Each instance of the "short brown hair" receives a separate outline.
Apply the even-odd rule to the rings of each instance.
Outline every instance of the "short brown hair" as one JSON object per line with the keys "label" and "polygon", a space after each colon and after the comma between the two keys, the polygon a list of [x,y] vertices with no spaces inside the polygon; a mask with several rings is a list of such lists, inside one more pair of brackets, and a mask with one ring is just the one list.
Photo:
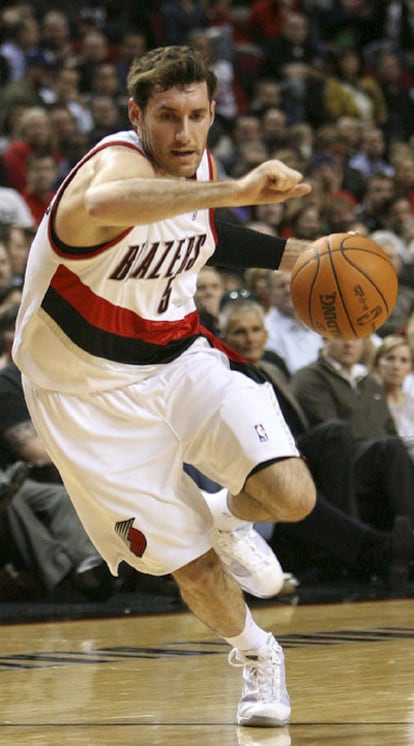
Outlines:
{"label": "short brown hair", "polygon": [[160,47],[152,50],[145,55],[133,61],[128,74],[127,83],[128,92],[138,106],[144,110],[154,91],[163,91],[175,87],[182,87],[194,82],[206,82],[210,102],[213,98],[217,84],[217,79],[215,73],[205,62],[197,51],[185,45]]}

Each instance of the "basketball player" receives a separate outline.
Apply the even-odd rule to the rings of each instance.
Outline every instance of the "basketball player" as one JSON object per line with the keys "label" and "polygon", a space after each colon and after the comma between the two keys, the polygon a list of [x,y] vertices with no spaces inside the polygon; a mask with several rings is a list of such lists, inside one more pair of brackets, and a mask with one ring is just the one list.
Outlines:
{"label": "basketball player", "polygon": [[214,548],[216,532],[211,513],[197,487],[181,467],[185,461],[228,489],[231,496],[216,510],[229,531],[255,521],[297,521],[314,507],[315,489],[307,467],[301,459],[271,389],[231,370],[228,358],[201,329],[193,299],[198,271],[212,256],[221,263],[274,267],[291,265],[303,245],[262,236],[272,243],[247,240],[214,223],[212,208],[279,202],[309,193],[300,174],[278,161],[267,161],[241,178],[215,181],[215,166],[205,146],[214,115],[215,77],[196,52],[184,46],[155,49],[132,64],[128,78],[130,130],[111,135],[96,145],[74,168],[57,193],[40,226],[31,249],[14,347],[15,361],[23,372],[26,397],[33,421],[59,471],[88,533],[115,575],[122,559],[141,571],[155,575],[173,573],[183,599],[193,613],[233,647],[229,661],[244,668],[244,686],[237,719],[242,725],[281,726],[290,716],[282,650],[271,633],[255,624],[238,584],[226,573]]}

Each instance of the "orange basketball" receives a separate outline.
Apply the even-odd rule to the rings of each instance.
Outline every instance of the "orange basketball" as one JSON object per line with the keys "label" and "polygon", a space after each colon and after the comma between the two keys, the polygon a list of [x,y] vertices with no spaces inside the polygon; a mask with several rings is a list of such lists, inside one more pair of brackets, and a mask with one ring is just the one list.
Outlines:
{"label": "orange basketball", "polygon": [[370,239],[358,235],[346,233],[338,233],[323,237],[317,240],[298,257],[291,274],[291,296],[294,307],[300,319],[309,327],[324,337],[337,337],[349,339],[362,338],[370,335],[383,325],[389,316],[395,304],[398,290],[398,281],[396,273],[385,251]]}

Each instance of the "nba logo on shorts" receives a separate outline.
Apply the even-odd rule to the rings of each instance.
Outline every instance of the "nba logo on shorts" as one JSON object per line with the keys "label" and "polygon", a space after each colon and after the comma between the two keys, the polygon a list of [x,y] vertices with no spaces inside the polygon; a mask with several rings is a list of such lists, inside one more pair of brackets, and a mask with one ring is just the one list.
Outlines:
{"label": "nba logo on shorts", "polygon": [[269,440],[267,433],[264,427],[260,422],[259,424],[258,424],[254,426],[260,442],[265,442]]}

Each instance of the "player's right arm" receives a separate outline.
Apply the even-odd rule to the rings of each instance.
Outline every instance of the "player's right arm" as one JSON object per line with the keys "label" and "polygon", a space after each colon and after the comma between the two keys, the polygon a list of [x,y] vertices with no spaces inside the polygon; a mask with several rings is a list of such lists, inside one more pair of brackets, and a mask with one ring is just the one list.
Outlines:
{"label": "player's right arm", "polygon": [[279,161],[268,161],[241,178],[202,182],[158,174],[146,158],[128,148],[120,146],[105,149],[84,164],[66,189],[58,208],[55,226],[60,239],[72,245],[86,246],[110,240],[122,230],[131,226],[159,221],[175,215],[200,209],[240,206],[284,201],[290,198],[304,195],[310,191],[310,187],[302,182],[302,175]]}

